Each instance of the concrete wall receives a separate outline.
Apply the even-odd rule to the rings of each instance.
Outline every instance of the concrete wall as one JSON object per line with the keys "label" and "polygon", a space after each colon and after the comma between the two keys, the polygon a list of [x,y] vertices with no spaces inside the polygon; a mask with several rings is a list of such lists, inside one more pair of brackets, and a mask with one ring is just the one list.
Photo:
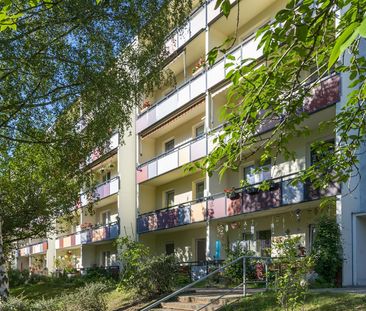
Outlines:
{"label": "concrete wall", "polygon": [[118,146],[118,166],[120,178],[120,189],[118,195],[118,211],[120,219],[121,233],[123,235],[127,234],[136,238],[136,217],[137,213],[136,208],[136,194],[137,190],[136,183],[136,146],[135,125],[134,114],[132,117],[132,126],[130,130],[131,134],[127,133],[124,138],[125,145]]}
{"label": "concrete wall", "polygon": [[196,261],[196,239],[206,239],[206,230],[204,225],[197,228],[183,229],[173,232],[162,232],[158,233],[141,235],[140,237],[140,241],[147,245],[151,250],[152,253],[156,255],[163,254],[165,253],[165,245],[168,243],[174,243],[175,253],[179,261]]}
{"label": "concrete wall", "polygon": [[[364,257],[358,257],[362,254],[354,249],[358,246],[365,247],[366,239],[365,235],[359,236],[358,233],[364,232],[365,223],[359,219],[355,219],[357,213],[361,213],[366,212],[366,196],[363,190],[366,185],[365,177],[361,179],[357,176],[351,179],[348,183],[343,185],[342,190],[342,195],[337,206],[337,214],[338,220],[342,234],[343,248],[343,286],[360,285],[366,285],[366,281],[364,277]],[[341,86],[341,100],[337,105],[337,113],[339,113],[346,103],[348,94],[353,90],[348,87],[350,82],[348,73],[342,73],[341,76],[342,81]],[[365,148],[360,149],[359,163],[358,165],[361,172],[364,172],[366,168],[366,159]],[[366,55],[366,41],[362,40],[359,47],[361,54]],[[346,65],[350,63],[350,54],[344,53],[344,61]],[[360,278],[356,275],[356,271],[360,272]],[[358,227],[353,228],[354,225]]]}

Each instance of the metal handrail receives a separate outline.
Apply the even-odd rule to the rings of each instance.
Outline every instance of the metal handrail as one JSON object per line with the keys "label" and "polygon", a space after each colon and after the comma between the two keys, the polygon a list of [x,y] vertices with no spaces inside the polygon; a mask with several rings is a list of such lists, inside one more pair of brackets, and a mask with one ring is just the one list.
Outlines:
{"label": "metal handrail", "polygon": [[255,259],[266,260],[266,263],[267,262],[271,261],[271,257],[248,256],[247,256],[241,256],[214,271],[199,279],[185,286],[166,296],[147,306],[139,310],[142,311],[148,311],[166,301],[174,297],[201,282],[218,273],[223,271],[224,270],[228,267],[242,260],[244,268],[243,273],[244,280],[243,283],[243,290],[245,290],[245,263],[246,259]]}

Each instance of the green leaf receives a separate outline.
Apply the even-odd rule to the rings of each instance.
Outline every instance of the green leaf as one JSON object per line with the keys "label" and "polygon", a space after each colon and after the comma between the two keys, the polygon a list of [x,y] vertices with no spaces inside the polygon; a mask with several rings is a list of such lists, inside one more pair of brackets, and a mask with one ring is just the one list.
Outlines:
{"label": "green leaf", "polygon": [[296,36],[298,40],[302,42],[306,41],[307,36],[308,32],[308,26],[306,25],[301,25],[296,28]]}
{"label": "green leaf", "polygon": [[359,32],[358,30],[360,36],[364,38],[366,38],[366,15],[358,28]]}
{"label": "green leaf", "polygon": [[214,10],[215,10],[220,7],[221,4],[223,0],[217,0],[215,5]]}
{"label": "green leaf", "polygon": [[222,13],[226,16],[224,17],[228,17],[230,13],[231,8],[231,4],[229,0],[224,0],[222,4],[221,5],[221,9]]}
{"label": "green leaf", "polygon": [[332,67],[346,48],[351,44],[358,34],[358,29],[359,23],[356,22],[349,25],[337,39],[332,51],[328,64],[328,70]]}

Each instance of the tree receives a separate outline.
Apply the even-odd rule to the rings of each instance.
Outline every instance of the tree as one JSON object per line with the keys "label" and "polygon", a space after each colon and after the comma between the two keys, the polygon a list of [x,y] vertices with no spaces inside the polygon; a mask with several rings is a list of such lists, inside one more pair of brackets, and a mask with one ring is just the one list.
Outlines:
{"label": "tree", "polygon": [[[322,157],[322,160],[304,170],[297,179],[311,180],[315,187],[326,187],[331,182],[347,182],[351,176],[360,178],[359,165],[360,148],[365,142],[366,85],[365,87],[366,61],[361,45],[366,35],[366,19],[364,15],[366,8],[366,1],[342,0],[295,1],[291,0],[284,9],[278,12],[272,22],[260,28],[256,34],[259,43],[259,47],[263,48],[263,61],[248,59],[237,65],[234,61],[225,65],[229,70],[227,77],[231,83],[223,113],[223,130],[215,140],[217,145],[208,157],[188,169],[199,167],[211,173],[217,171],[221,176],[228,169],[238,170],[240,164],[254,154],[261,154],[260,161],[263,163],[270,158],[275,161],[280,154],[287,160],[295,159],[295,153],[288,148],[288,142],[303,136],[309,135],[309,128],[303,124],[310,114],[303,107],[313,88],[331,73],[348,73],[351,82],[348,88],[353,88],[349,95],[345,104],[336,116],[329,121],[320,123],[320,129],[332,128],[337,135],[336,147],[332,149],[328,142],[321,141],[312,146],[316,154]],[[207,57],[208,64],[213,65],[219,52],[227,52],[226,43],[211,50]],[[230,0],[218,0],[216,4],[227,17],[230,13]],[[261,126],[276,125],[271,133],[257,133]]]}
{"label": "tree", "polygon": [[3,226],[0,242],[0,299],[6,299],[7,289],[3,250],[8,250],[14,241],[34,236],[41,236],[52,227],[52,221],[60,215],[71,213],[78,199],[78,191],[85,186],[94,186],[91,177],[80,168],[80,164],[95,147],[101,148],[114,130],[119,131],[121,137],[128,132],[131,114],[144,96],[154,89],[168,83],[174,83],[172,73],[164,69],[166,55],[165,40],[170,31],[183,23],[191,8],[191,1],[143,0],[74,1],[70,0],[48,1],[38,0],[20,1],[0,0],[0,192],[0,221]]}

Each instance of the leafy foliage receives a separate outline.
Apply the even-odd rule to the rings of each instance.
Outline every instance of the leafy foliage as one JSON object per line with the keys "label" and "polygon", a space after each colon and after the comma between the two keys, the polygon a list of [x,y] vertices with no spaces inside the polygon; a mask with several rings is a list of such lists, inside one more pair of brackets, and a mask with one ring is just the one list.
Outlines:
{"label": "leafy foliage", "polygon": [[[237,285],[243,282],[243,262],[242,260],[226,268],[224,272],[226,277],[230,279],[233,284]],[[232,248],[228,248],[226,251],[227,256],[224,264],[227,264],[240,257],[245,256],[254,256],[256,252],[247,250],[240,245],[242,244],[236,243]],[[253,279],[254,273],[255,275],[255,270],[253,265],[253,261],[246,259],[246,268],[247,278]]]}
{"label": "leafy foliage", "polygon": [[[222,112],[223,129],[215,139],[216,146],[208,157],[187,169],[193,170],[198,167],[211,173],[218,172],[221,176],[229,169],[237,170],[242,162],[257,154],[261,154],[260,165],[270,158],[275,162],[281,157],[288,161],[296,159],[296,152],[289,148],[289,142],[310,134],[311,130],[305,123],[311,113],[304,108],[314,89],[326,77],[333,73],[348,73],[351,81],[349,88],[353,88],[342,108],[337,111],[337,115],[318,125],[319,131],[331,131],[338,135],[334,152],[327,152],[327,156],[318,165],[309,167],[297,178],[303,181],[310,180],[316,188],[324,188],[332,182],[346,182],[350,176],[360,176],[358,150],[365,141],[366,125],[364,116],[366,95],[365,78],[366,59],[362,52],[361,40],[365,33],[365,19],[366,1],[356,1],[352,0],[338,1],[321,0],[317,1],[298,1],[292,0],[287,3],[286,7],[278,12],[272,22],[265,25],[257,31],[256,37],[263,52],[263,58],[259,60],[247,59],[240,62],[226,62],[227,78],[232,84],[228,91],[227,101]],[[217,47],[206,56],[212,65],[217,56]],[[260,133],[260,129],[268,127],[275,128],[269,133]],[[322,148],[324,142],[320,142],[313,148]],[[345,50],[343,61],[336,62]],[[216,1],[217,6],[221,5],[223,11],[223,1]]]}
{"label": "leafy foliage", "polygon": [[314,240],[312,252],[315,262],[315,270],[324,280],[330,284],[334,284],[335,282],[336,276],[342,266],[342,252],[341,235],[339,226],[337,223],[335,218],[323,214],[316,225],[316,234]]}
{"label": "leafy foliage", "polygon": [[277,300],[284,310],[292,310],[305,302],[305,297],[308,291],[308,285],[307,274],[310,273],[314,263],[312,257],[308,256],[301,258],[298,257],[299,246],[301,238],[299,236],[295,237],[288,237],[290,236],[280,239],[280,238],[274,243],[274,247],[279,255],[280,257],[275,263],[280,266],[280,270],[277,276],[275,285],[276,289]]}
{"label": "leafy foliage", "polygon": [[41,301],[31,302],[20,297],[10,297],[8,302],[1,305],[1,310],[4,311],[72,311],[107,311],[107,306],[104,294],[109,288],[103,283],[91,283],[77,290],[72,294],[62,296],[57,299],[39,300]]}
{"label": "leafy foliage", "polygon": [[178,272],[178,267],[174,256],[168,256],[164,255],[156,256],[151,255],[148,248],[143,244],[132,240],[127,237],[124,237],[119,239],[117,243],[121,251],[119,258],[123,265],[122,277],[120,286],[128,290],[132,290],[141,297],[150,298],[169,292],[173,289],[176,281],[175,278]]}

